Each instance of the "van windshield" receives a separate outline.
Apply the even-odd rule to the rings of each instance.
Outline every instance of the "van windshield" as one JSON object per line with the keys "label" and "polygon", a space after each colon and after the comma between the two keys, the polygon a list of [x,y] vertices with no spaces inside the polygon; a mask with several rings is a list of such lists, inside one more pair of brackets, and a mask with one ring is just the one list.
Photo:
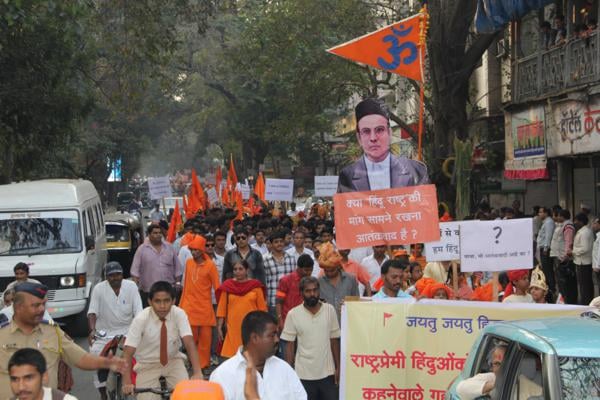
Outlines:
{"label": "van windshield", "polygon": [[45,254],[77,253],[82,250],[81,230],[78,212],[74,210],[58,211],[20,212],[0,213],[0,256],[30,255]]}

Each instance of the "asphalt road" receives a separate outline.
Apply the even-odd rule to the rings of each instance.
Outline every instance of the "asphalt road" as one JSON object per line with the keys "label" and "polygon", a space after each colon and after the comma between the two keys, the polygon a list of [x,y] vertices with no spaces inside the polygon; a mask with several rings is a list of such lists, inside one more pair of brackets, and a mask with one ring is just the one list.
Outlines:
{"label": "asphalt road", "polygon": [[[73,368],[74,387],[71,392],[78,400],[99,400],[100,396],[93,383],[93,376],[94,372],[90,371],[84,371],[77,368]],[[86,337],[81,337],[79,338],[74,338],[77,344],[87,351],[89,346],[88,345]]]}

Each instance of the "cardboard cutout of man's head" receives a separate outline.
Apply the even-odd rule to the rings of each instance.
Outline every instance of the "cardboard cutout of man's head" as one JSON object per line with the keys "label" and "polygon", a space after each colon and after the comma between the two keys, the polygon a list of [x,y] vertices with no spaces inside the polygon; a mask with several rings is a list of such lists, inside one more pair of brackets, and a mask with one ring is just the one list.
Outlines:
{"label": "cardboard cutout of man's head", "polygon": [[389,113],[383,103],[376,99],[368,98],[359,103],[355,109],[355,113],[357,124],[357,139],[367,159],[373,162],[380,162],[384,160],[390,152],[391,136],[389,121]]}

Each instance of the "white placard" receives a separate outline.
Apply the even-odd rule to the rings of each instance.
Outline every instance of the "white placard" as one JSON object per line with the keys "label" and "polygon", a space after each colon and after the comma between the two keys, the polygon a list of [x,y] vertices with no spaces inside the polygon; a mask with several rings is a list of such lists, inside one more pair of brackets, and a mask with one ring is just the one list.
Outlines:
{"label": "white placard", "polygon": [[440,237],[440,241],[425,243],[425,256],[427,261],[445,261],[460,260],[460,233],[459,222],[445,222],[443,223],[439,223]]}
{"label": "white placard", "polygon": [[207,196],[210,204],[214,204],[218,202],[218,195],[216,189],[213,187],[207,190],[206,191]]}
{"label": "white placard", "polygon": [[466,223],[460,223],[460,230],[461,272],[485,271],[499,271],[519,269],[531,269],[533,265],[532,240],[533,224],[531,218],[520,218],[522,219],[483,221],[470,221]]}
{"label": "white placard", "polygon": [[240,186],[242,194],[242,199],[244,200],[248,200],[250,197],[250,186],[247,184],[241,184]]}
{"label": "white placard", "polygon": [[169,176],[164,177],[152,177],[148,178],[149,195],[151,200],[156,200],[161,199],[165,197],[172,197],[172,190],[170,182]]}
{"label": "white placard", "polygon": [[331,197],[337,193],[338,182],[339,176],[335,175],[335,176],[314,176],[315,196],[318,197]]}
{"label": "white placard", "polygon": [[270,201],[293,201],[293,191],[294,183],[293,179],[283,179],[267,178],[265,184],[265,200]]}

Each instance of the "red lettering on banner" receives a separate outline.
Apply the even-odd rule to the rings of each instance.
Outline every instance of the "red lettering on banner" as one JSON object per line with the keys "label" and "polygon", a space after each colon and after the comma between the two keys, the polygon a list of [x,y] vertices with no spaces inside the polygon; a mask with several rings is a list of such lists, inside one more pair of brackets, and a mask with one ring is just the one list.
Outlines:
{"label": "red lettering on banner", "polygon": [[382,355],[373,355],[351,354],[350,357],[354,365],[359,368],[363,368],[367,365],[370,366],[372,373],[379,373],[379,369],[387,369],[391,368],[404,369],[405,367],[406,357],[402,351],[398,350],[393,356],[384,351]]}
{"label": "red lettering on banner", "polygon": [[393,383],[387,388],[362,388],[363,398],[365,400],[384,400],[388,399],[399,400],[423,400],[424,390],[418,382],[415,388],[397,388]]}
{"label": "red lettering on banner", "polygon": [[445,398],[445,390],[431,389],[429,391],[431,400],[444,400]]}
{"label": "red lettering on banner", "polygon": [[[456,357],[454,352],[449,352],[444,356],[434,357],[436,356],[428,356],[426,352],[417,351],[413,351],[410,357],[411,364],[410,368],[418,370],[426,370],[429,375],[434,375],[439,371],[460,371],[463,369],[467,355],[464,357]],[[358,368],[362,368],[369,367],[371,373],[379,373],[381,369],[392,369],[390,368],[402,369],[406,369],[406,356],[402,351],[398,350],[394,354],[390,354],[386,351],[379,355],[371,354],[351,354],[350,358],[353,364]]]}
{"label": "red lettering on banner", "polygon": [[430,375],[435,375],[439,369],[439,371],[450,371],[457,370],[462,371],[466,358],[455,357],[455,353],[448,352],[446,357],[441,357],[427,356],[426,352],[415,351],[411,355],[411,368],[421,370],[427,369],[427,373]]}

